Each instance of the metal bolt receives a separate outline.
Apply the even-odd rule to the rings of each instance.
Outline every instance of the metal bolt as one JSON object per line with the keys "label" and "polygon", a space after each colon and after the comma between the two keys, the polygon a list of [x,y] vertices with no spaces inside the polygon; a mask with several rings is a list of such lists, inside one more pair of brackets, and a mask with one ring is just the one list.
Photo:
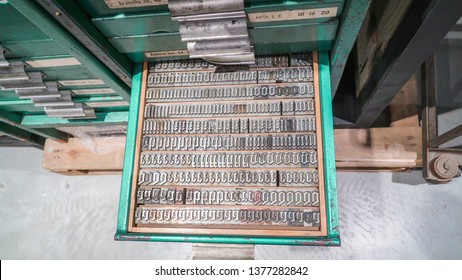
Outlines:
{"label": "metal bolt", "polygon": [[454,178],[458,174],[459,170],[457,162],[453,159],[448,157],[442,156],[435,158],[433,162],[432,168],[436,176],[440,178],[440,179],[447,180]]}

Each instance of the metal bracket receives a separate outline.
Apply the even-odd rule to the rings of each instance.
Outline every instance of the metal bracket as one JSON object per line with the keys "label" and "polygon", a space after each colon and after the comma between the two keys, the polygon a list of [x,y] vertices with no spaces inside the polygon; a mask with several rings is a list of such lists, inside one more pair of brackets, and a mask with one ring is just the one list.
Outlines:
{"label": "metal bracket", "polygon": [[31,98],[35,106],[43,107],[54,106],[71,106],[75,104],[72,100],[70,91],[61,91],[59,92],[60,96],[58,97],[35,97]]}
{"label": "metal bracket", "polygon": [[31,73],[27,73],[28,78],[30,79],[20,80],[12,80],[8,81],[0,82],[0,88],[6,90],[12,90],[33,89],[45,89],[46,87],[44,83],[43,84],[42,76],[43,76],[41,72],[29,72]]}
{"label": "metal bracket", "polygon": [[94,118],[94,110],[92,109],[88,109],[84,108],[82,104],[78,103],[71,106],[60,106],[46,107],[44,108],[46,113],[49,117],[75,118],[81,119],[82,118]]}
{"label": "metal bracket", "polygon": [[25,72],[24,67],[24,63],[22,62],[10,62],[8,66],[4,67],[0,67],[0,85],[1,87],[2,82],[19,81],[28,80],[29,78]]}
{"label": "metal bracket", "polygon": [[191,58],[203,58],[210,62],[220,64],[254,64],[255,60],[254,53],[249,38],[243,0],[201,0],[185,1],[173,0],[167,3],[172,14],[172,20],[179,21],[179,28],[182,41],[187,42],[187,47]]}
{"label": "metal bracket", "polygon": [[61,95],[58,90],[57,86],[58,86],[56,82],[45,82],[45,88],[19,89],[17,89],[16,92],[19,96],[20,99],[38,98],[53,97],[60,97]]}
{"label": "metal bracket", "polygon": [[462,166],[462,149],[456,149],[440,148],[439,146],[461,135],[462,133],[462,124],[439,136],[438,135],[436,104],[436,96],[435,65],[434,57],[432,54],[422,66],[422,121],[423,175],[426,180],[435,183],[443,183],[451,181],[452,179],[461,175],[459,166]]}
{"label": "metal bracket", "polygon": [[9,67],[10,65],[10,64],[6,59],[4,55],[4,54],[6,50],[0,45],[0,67]]}

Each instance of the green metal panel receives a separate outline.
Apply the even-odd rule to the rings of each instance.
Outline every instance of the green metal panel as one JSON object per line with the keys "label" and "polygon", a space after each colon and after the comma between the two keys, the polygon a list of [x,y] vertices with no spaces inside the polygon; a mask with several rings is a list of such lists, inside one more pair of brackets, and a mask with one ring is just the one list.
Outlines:
{"label": "green metal panel", "polygon": [[4,54],[7,59],[14,58],[14,59],[21,58],[27,59],[30,57],[46,56],[63,55],[69,54],[62,47],[57,44],[51,39],[46,39],[44,40],[29,41],[9,42],[1,42],[3,47],[8,51]]}
{"label": "green metal panel", "polygon": [[[42,107],[36,107],[31,99],[20,99],[14,96],[10,98],[0,98],[0,109],[5,111],[12,112],[22,112],[23,114],[34,113],[43,113],[44,111]],[[72,100],[76,103],[91,103],[104,105],[107,104],[111,105],[115,102],[120,102],[125,101],[119,96],[114,96],[100,95],[96,96],[92,95],[86,96],[75,96]],[[121,106],[120,105],[116,106],[112,105],[107,107],[107,109],[105,105],[105,110],[109,109],[113,109],[122,107],[128,110],[128,104]],[[98,107],[97,111],[100,111]]]}
{"label": "green metal panel", "polygon": [[134,36],[127,36],[111,38],[110,40],[113,44],[120,52],[125,53],[134,53],[138,52],[143,53],[149,51],[155,51],[178,50],[183,50],[187,49],[186,43],[181,41],[181,37],[179,33],[166,33],[164,34],[153,34]]}
{"label": "green metal panel", "polygon": [[329,57],[327,52],[319,52],[321,100],[323,133],[325,182],[326,194],[326,208],[328,220],[328,233],[327,237],[311,237],[307,238],[295,237],[265,237],[243,236],[223,236],[189,235],[146,234],[132,233],[128,233],[128,224],[131,189],[135,157],[138,117],[138,112],[140,104],[142,66],[140,64],[135,67],[135,74],[133,77],[133,81],[131,105],[129,113],[129,121],[126,144],[124,164],[120,197],[117,231],[115,235],[115,240],[134,241],[179,242],[224,243],[254,244],[289,245],[307,245],[340,246],[340,240],[338,226],[337,201],[337,194],[335,170],[335,159],[333,125],[330,85],[330,76]]}
{"label": "green metal panel", "polygon": [[260,27],[256,27],[249,30],[249,34],[252,39],[252,41],[257,48],[261,44],[295,43],[300,42],[306,43],[320,40],[321,41],[333,41],[338,22],[335,19],[325,23],[321,23],[285,25],[276,25]]}
{"label": "green metal panel", "polygon": [[[137,7],[121,8],[111,9],[105,2],[105,0],[76,0],[92,17],[100,17],[102,16],[119,14],[136,13],[140,14],[143,13],[148,13],[156,11],[163,11],[168,12],[168,5],[157,5],[153,6]],[[285,2],[296,2],[301,0],[290,1],[284,0],[245,0],[246,7],[248,5],[262,3],[273,3],[281,4]],[[312,2],[324,2],[331,1],[333,0],[309,0]]]}
{"label": "green metal panel", "polygon": [[320,23],[288,25],[257,27],[249,30],[250,36],[255,45],[255,52],[257,55],[266,54],[303,52],[315,50],[329,50],[335,37],[338,21],[335,19],[328,22]]}
{"label": "green metal panel", "polygon": [[58,118],[51,118],[44,115],[25,115],[22,119],[21,125],[30,128],[45,128],[65,126],[75,126],[88,125],[95,126],[100,125],[104,126],[111,125],[123,125],[127,124],[128,115],[128,111],[110,111],[104,112],[96,113],[96,119],[83,120],[79,119],[78,120]]}
{"label": "green metal panel", "polygon": [[[141,35],[168,33],[175,33],[179,32],[178,22],[171,20],[171,13],[168,11],[161,11],[155,12],[149,11],[148,13],[126,14],[121,13],[102,17],[97,17],[92,19],[93,23],[108,37],[115,37]],[[262,3],[250,4],[244,9],[248,13],[259,13],[279,11],[287,11],[324,8],[329,7],[333,7],[337,8],[337,13],[320,18],[276,21],[256,22],[248,21],[248,27],[281,25],[296,24],[301,24],[321,22],[325,22],[340,15],[343,7],[343,0],[328,0],[323,2],[315,1],[275,1],[267,3]]]}
{"label": "green metal panel", "polygon": [[143,63],[135,65],[134,73],[132,77],[133,83],[132,87],[130,107],[128,117],[128,122],[124,160],[121,191],[120,196],[118,218],[116,239],[121,237],[117,235],[122,235],[127,234],[130,202],[131,184],[133,177],[133,170],[135,158],[137,130],[137,124],[139,120],[138,113],[140,106],[141,87],[142,81]]}
{"label": "green metal panel", "polygon": [[320,86],[321,96],[320,94],[322,113],[322,131],[324,164],[326,193],[326,205],[329,236],[335,239],[339,239],[338,216],[337,188],[336,179],[335,151],[334,134],[333,115],[331,97],[330,62],[328,52],[319,52],[319,58],[318,58],[320,78]]}
{"label": "green metal panel", "polygon": [[50,39],[50,37],[48,36],[37,27],[33,24],[24,16],[20,13],[13,7],[10,5],[6,4],[4,5],[0,5],[0,24],[2,32],[0,32],[0,42],[8,42],[29,41]]}
{"label": "green metal panel", "polygon": [[323,17],[319,17],[306,19],[299,19],[283,20],[263,22],[253,22],[250,20],[248,20],[248,27],[266,26],[278,24],[283,25],[294,24],[298,24],[317,23],[329,21],[333,18],[338,17],[342,12],[344,0],[325,0],[323,1],[276,1],[264,3],[250,4],[246,6],[245,10],[247,14],[252,13],[263,13],[281,11],[307,10],[309,9],[332,8],[337,8],[337,12],[334,14],[328,14]]}
{"label": "green metal panel", "polygon": [[139,7],[124,8],[112,9],[108,7],[104,0],[76,0],[92,17],[97,17],[107,15],[119,14],[134,13],[146,12],[161,11],[168,11],[168,6],[166,5]]}
{"label": "green metal panel", "polygon": [[179,32],[179,27],[177,22],[171,20],[171,12],[159,12],[159,13],[133,14],[119,14],[106,17],[93,18],[92,21],[106,36],[111,37],[151,34],[168,33]]}
{"label": "green metal panel", "polygon": [[[288,20],[278,20],[268,19],[261,22],[248,21],[249,33],[256,50],[256,54],[267,54],[297,52],[316,50],[326,50],[331,49],[338,23],[336,19],[343,11],[344,0],[321,0],[317,1],[309,0],[250,0],[245,2],[245,12],[250,13],[260,13],[283,12]],[[145,57],[145,52],[157,52],[181,50],[187,50],[186,43],[181,41],[177,22],[172,21],[167,5],[110,9],[104,0],[97,1],[81,0],[79,2],[82,6],[92,17],[93,23],[108,37],[110,42],[122,53],[126,54],[132,61],[140,63],[146,60],[177,59],[187,58],[187,56],[174,56],[158,58]],[[304,11],[321,8],[336,8],[335,12],[321,16],[300,19],[286,14],[292,11]]]}
{"label": "green metal panel", "polygon": [[[335,19],[328,22],[320,23],[285,25],[278,25],[261,27],[257,27],[249,29],[249,34],[255,44],[255,50],[256,54],[268,54],[281,53],[300,52],[316,50],[329,50],[335,37],[338,21]],[[165,34],[156,34],[133,36],[114,37],[110,40],[118,50],[124,53],[128,53],[132,60],[140,63],[146,60],[153,60],[144,55],[145,52],[153,52],[179,50],[187,50],[186,43],[181,41],[181,37],[179,33],[167,33]],[[173,58],[182,58],[180,57],[170,57]]]}
{"label": "green metal panel", "polygon": [[60,67],[38,68],[34,68],[29,71],[33,72],[39,71],[44,73],[43,81],[52,81],[82,79],[98,79],[99,77],[85,67],[81,66],[66,66],[64,67]]}
{"label": "green metal panel", "polygon": [[14,92],[16,91],[8,91],[4,90],[6,91],[0,91],[0,102],[6,100],[8,100],[13,99],[13,100],[18,98],[18,95]]}

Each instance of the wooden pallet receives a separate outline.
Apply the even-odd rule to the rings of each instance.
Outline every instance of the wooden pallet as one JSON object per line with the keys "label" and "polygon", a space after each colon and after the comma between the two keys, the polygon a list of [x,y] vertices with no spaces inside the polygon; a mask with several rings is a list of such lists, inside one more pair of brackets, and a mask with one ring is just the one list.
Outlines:
{"label": "wooden pallet", "polygon": [[[358,129],[335,129],[336,157],[336,163],[338,170],[389,171],[401,171],[421,167],[422,163],[421,147],[422,143],[420,127],[388,127],[384,128]],[[66,143],[62,143],[51,140],[46,141],[43,157],[43,168],[50,171],[68,175],[91,175],[121,173],[123,166],[124,147],[125,137],[115,137],[111,138],[95,138],[91,144],[76,138],[72,138]],[[100,152],[94,150],[93,145],[103,147]]]}

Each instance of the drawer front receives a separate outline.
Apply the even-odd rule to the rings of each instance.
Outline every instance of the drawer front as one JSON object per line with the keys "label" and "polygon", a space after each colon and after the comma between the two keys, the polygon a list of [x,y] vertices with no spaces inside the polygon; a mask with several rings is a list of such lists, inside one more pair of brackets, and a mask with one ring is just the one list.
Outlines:
{"label": "drawer front", "polygon": [[[304,52],[315,50],[329,50],[335,37],[335,33],[339,21],[335,19],[328,22],[313,24],[304,24],[257,27],[249,29],[249,33],[251,40],[255,45],[255,54],[260,55],[279,53]],[[179,33],[168,33],[170,34],[148,35],[118,37],[110,39],[111,43],[122,53],[127,53],[133,61],[138,62],[155,60],[176,59],[188,58],[188,55],[186,43],[181,41],[181,37]]]}
{"label": "drawer front", "polygon": [[[282,0],[276,1],[263,1],[245,1],[245,11],[247,15],[248,32],[256,54],[274,54],[318,50],[330,50],[338,25],[338,18],[343,10],[344,0],[309,1],[311,0],[289,1]],[[120,5],[125,2],[108,0],[92,1],[85,0],[79,2],[92,17],[92,21],[119,51],[126,54],[135,62],[180,59],[188,58],[186,43],[181,40],[178,22],[173,20],[166,1],[151,1],[145,5],[134,3],[128,6]],[[120,4],[113,5],[116,2]]]}
{"label": "drawer front", "polygon": [[[263,2],[250,4],[246,6],[245,10],[247,15],[247,24],[249,27],[312,23],[325,22],[337,17],[341,14],[343,7],[343,1],[336,1],[331,1],[318,2],[308,1],[289,1],[278,3],[267,3]],[[177,22],[171,19],[171,14],[168,10],[155,12],[148,10],[143,13],[113,14],[101,17],[96,17],[92,18],[93,23],[108,37],[113,37],[154,34],[179,32],[179,27]]]}

